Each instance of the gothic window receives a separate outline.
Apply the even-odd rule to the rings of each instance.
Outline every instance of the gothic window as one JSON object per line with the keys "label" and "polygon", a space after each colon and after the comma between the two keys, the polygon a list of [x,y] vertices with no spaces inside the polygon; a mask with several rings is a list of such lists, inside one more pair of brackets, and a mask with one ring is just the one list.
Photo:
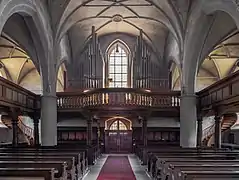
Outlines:
{"label": "gothic window", "polygon": [[126,126],[122,121],[118,120],[116,121],[114,121],[110,127],[110,130],[127,130],[127,127]]}
{"label": "gothic window", "polygon": [[123,45],[117,43],[114,47],[112,51],[110,51],[108,64],[109,68],[108,69],[109,87],[112,88],[125,88],[127,87],[128,71],[128,55],[123,46]]}

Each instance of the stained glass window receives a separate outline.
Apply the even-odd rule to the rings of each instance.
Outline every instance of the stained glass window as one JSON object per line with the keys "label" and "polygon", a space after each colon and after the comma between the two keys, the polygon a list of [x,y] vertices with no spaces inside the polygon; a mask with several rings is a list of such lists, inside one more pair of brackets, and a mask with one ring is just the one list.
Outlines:
{"label": "stained glass window", "polygon": [[124,49],[119,45],[117,44],[115,48],[111,52],[109,58],[109,73],[108,75],[111,80],[109,83],[109,87],[115,88],[117,87],[121,88],[123,87],[127,87],[127,82],[128,60],[128,56]]}

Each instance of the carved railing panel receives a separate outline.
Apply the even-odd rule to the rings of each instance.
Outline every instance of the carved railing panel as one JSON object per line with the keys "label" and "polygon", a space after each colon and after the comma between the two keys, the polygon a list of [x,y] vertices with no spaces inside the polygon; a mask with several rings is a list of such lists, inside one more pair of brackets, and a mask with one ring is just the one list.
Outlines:
{"label": "carved railing panel", "polygon": [[0,78],[0,105],[4,106],[13,107],[17,107],[22,109],[25,111],[32,111],[35,109],[39,109],[40,107],[40,97],[37,95],[25,89],[20,86],[13,83],[12,82],[1,77]]}
{"label": "carved railing panel", "polygon": [[197,93],[199,100],[200,109],[207,108],[211,108],[215,106],[225,105],[229,105],[239,101],[239,70],[231,75],[215,83],[201,91]]}
{"label": "carved railing panel", "polygon": [[179,107],[180,103],[179,97],[181,92],[170,92],[160,93],[148,92],[144,90],[129,88],[100,88],[102,89],[97,89],[89,91],[84,93],[74,92],[65,92],[57,93],[57,105],[59,109],[82,108],[86,107],[109,106],[136,106],[141,107],[139,106],[146,107]]}

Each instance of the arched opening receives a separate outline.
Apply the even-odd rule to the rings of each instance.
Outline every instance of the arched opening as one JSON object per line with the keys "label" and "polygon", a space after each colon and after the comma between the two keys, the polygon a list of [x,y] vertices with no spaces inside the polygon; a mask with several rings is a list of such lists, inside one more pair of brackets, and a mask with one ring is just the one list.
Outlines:
{"label": "arched opening", "polygon": [[130,74],[129,65],[130,55],[129,48],[126,46],[127,45],[119,40],[117,40],[110,45],[107,51],[107,56],[106,54],[107,59],[107,63],[105,63],[105,75],[106,80],[105,83],[105,87],[114,88],[125,88],[130,87]]}
{"label": "arched opening", "polygon": [[122,131],[123,130],[127,130],[127,127],[126,126],[122,121],[118,120],[116,121],[114,121],[111,125],[109,129],[110,130],[117,130]]}
{"label": "arched opening", "polygon": [[115,117],[107,120],[106,119],[105,125],[106,123],[105,138],[106,152],[111,153],[131,153],[132,151],[132,138],[131,121],[126,118],[122,117]]}

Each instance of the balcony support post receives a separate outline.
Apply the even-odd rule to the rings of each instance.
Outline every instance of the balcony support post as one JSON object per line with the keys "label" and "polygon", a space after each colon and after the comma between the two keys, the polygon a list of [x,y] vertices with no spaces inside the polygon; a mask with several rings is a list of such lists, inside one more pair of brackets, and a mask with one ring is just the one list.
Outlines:
{"label": "balcony support post", "polygon": [[184,94],[181,96],[180,113],[180,146],[184,148],[195,147],[197,146],[197,123],[196,100],[196,95],[194,94]]}
{"label": "balcony support post", "polygon": [[100,122],[98,119],[97,124],[97,143],[99,156],[101,152],[100,147],[101,147],[100,144],[100,134],[101,136],[100,131]]}
{"label": "balcony support post", "polygon": [[202,147],[202,124],[203,120],[201,115],[199,115],[197,119],[197,147],[200,148]]}
{"label": "balcony support post", "polygon": [[41,98],[41,142],[42,146],[56,146],[57,144],[57,101],[56,96],[50,95],[43,95]]}
{"label": "balcony support post", "polygon": [[91,115],[87,121],[87,138],[88,154],[88,161],[89,165],[93,165],[94,164],[94,160],[93,156],[94,157],[92,145],[92,131],[93,117],[92,119]]}
{"label": "balcony support post", "polygon": [[38,116],[34,116],[33,118],[34,128],[34,144],[36,147],[39,146],[40,142],[39,144],[39,117]]}
{"label": "balcony support post", "polygon": [[220,149],[221,147],[221,125],[222,117],[218,115],[215,115],[215,132],[214,141],[214,145],[216,149]]}
{"label": "balcony support post", "polygon": [[146,165],[147,163],[147,143],[148,139],[147,134],[147,121],[146,117],[141,118],[142,120],[142,131],[143,145],[143,165]]}
{"label": "balcony support post", "polygon": [[10,110],[10,114],[12,121],[12,145],[13,147],[17,147],[18,145],[18,122],[19,110],[14,108],[11,108]]}

